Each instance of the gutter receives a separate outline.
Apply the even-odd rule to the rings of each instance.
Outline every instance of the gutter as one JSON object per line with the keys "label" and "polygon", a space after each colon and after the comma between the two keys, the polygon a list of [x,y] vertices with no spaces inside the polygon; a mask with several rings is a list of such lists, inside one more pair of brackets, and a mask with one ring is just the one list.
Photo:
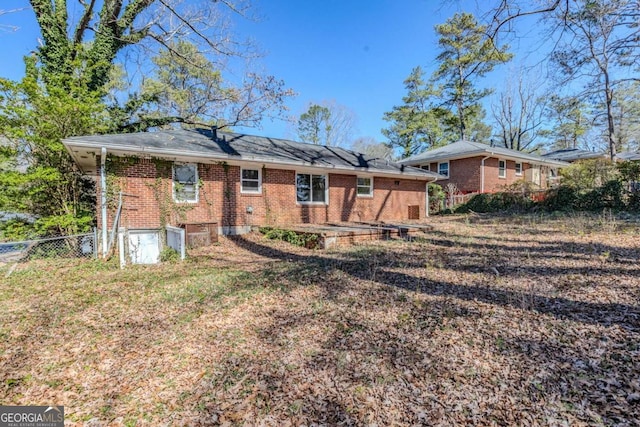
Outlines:
{"label": "gutter", "polygon": [[106,167],[106,162],[107,150],[104,146],[101,149],[101,170],[100,174],[101,182],[101,211],[102,233],[102,254],[104,258],[106,258],[108,249],[107,234],[107,190]]}

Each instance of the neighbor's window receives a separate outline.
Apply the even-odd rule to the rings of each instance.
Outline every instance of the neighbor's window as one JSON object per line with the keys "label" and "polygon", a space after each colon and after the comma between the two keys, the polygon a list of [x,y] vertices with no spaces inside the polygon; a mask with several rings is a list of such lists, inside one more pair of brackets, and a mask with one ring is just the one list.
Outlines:
{"label": "neighbor's window", "polygon": [[441,175],[448,177],[449,175],[449,162],[444,162],[446,163],[439,163],[438,166],[438,173]]}
{"label": "neighbor's window", "polygon": [[257,194],[261,193],[261,174],[260,169],[241,169],[241,193],[248,193]]}
{"label": "neighbor's window", "polygon": [[506,161],[504,160],[499,160],[498,169],[498,174],[499,178],[506,178]]}
{"label": "neighbor's window", "polygon": [[522,174],[522,163],[516,162],[515,165],[515,175],[517,176],[521,176]]}
{"label": "neighbor's window", "polygon": [[357,196],[373,196],[373,178],[369,177],[357,177]]}
{"label": "neighbor's window", "polygon": [[304,203],[326,203],[326,175],[296,174],[296,185],[297,201]]}
{"label": "neighbor's window", "polygon": [[196,203],[198,200],[198,173],[196,164],[173,164],[173,195],[174,201]]}
{"label": "neighbor's window", "polygon": [[427,165],[423,165],[419,167],[422,169],[428,171],[430,171],[430,165],[428,164]]}

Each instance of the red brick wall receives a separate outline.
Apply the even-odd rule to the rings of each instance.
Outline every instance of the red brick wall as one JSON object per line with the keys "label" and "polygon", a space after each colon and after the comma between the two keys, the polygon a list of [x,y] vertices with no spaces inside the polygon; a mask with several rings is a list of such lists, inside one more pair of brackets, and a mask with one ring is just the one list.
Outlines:
{"label": "red brick wall", "polygon": [[528,164],[522,163],[523,168],[523,172],[521,176],[515,176],[515,161],[506,160],[506,178],[499,178],[499,158],[490,158],[485,161],[485,192],[496,192],[504,190],[504,187],[512,184],[518,180],[524,179]]}
{"label": "red brick wall", "polygon": [[[460,192],[465,193],[480,192],[481,186],[481,167],[483,156],[453,160],[449,161],[449,179],[436,182],[444,188],[450,182],[455,183]],[[515,170],[515,161],[510,160],[506,160],[506,178],[499,178],[498,158],[487,158],[484,163],[484,191],[488,193],[502,191],[506,185],[510,185],[519,180],[525,179],[527,171],[531,166],[527,163],[522,162],[522,175],[517,176]],[[546,183],[546,178],[544,168],[541,173],[542,185],[544,189]],[[430,171],[438,171],[438,163],[430,163]]]}
{"label": "red brick wall", "polygon": [[392,178],[373,177],[373,197],[356,197],[356,175],[336,174],[330,174],[329,179],[330,194],[329,215],[329,221],[365,221],[404,220],[408,219],[408,205],[418,205],[420,209],[420,218],[424,217],[425,195],[426,185],[424,181],[408,180],[400,180]]}
{"label": "red brick wall", "polygon": [[[296,203],[295,170],[262,169],[262,194],[240,194],[240,167],[217,164],[198,164],[198,175],[200,184],[198,203],[174,203],[172,197],[171,163],[145,159],[113,159],[108,165],[112,192],[116,189],[135,196],[126,197],[120,225],[131,229],[142,228],[157,228],[164,224],[174,224],[185,222],[216,222],[221,226],[277,225],[347,221],[375,221],[408,219],[408,205],[419,205],[420,217],[424,217],[425,193],[425,181],[374,177],[373,197],[356,197],[356,175],[338,174],[328,174],[329,194],[329,205],[314,205]],[[115,207],[111,202],[108,216],[110,225],[115,215]],[[98,193],[98,212],[100,212],[100,197]],[[252,214],[247,213],[248,208],[252,209]]]}
{"label": "red brick wall", "polygon": [[[437,183],[446,189],[447,183],[454,183],[460,192],[464,193],[475,192],[479,192],[480,182],[480,170],[481,158],[468,158],[466,159],[451,160],[449,163],[449,179],[447,180],[438,181]],[[438,164],[434,162],[431,166],[431,170],[438,171]]]}

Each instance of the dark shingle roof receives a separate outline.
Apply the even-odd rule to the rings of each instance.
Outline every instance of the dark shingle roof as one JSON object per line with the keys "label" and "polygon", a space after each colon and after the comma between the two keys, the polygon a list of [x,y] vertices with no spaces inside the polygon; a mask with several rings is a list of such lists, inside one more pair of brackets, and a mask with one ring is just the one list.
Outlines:
{"label": "dark shingle roof", "polygon": [[607,158],[607,154],[603,152],[596,152],[587,150],[577,149],[562,149],[543,154],[542,156],[548,158],[562,161],[571,162],[581,160],[593,159],[602,158]]}
{"label": "dark shingle roof", "polygon": [[526,161],[535,164],[549,165],[558,167],[567,166],[567,164],[563,162],[545,158],[537,155],[522,152],[501,147],[494,147],[489,145],[471,141],[463,140],[441,147],[426,151],[403,160],[400,163],[412,165],[419,165],[427,162],[444,161],[448,160],[490,155],[494,157],[502,157],[506,158]]}
{"label": "dark shingle roof", "polygon": [[617,159],[625,161],[640,161],[640,150],[638,151],[626,152],[622,152],[617,155]]}
{"label": "dark shingle roof", "polygon": [[117,155],[144,155],[162,158],[182,158],[186,157],[214,161],[239,161],[340,170],[349,170],[398,176],[408,176],[430,180],[441,177],[434,173],[337,147],[333,147],[309,144],[288,140],[217,131],[215,139],[213,130],[203,129],[175,130],[121,134],[85,136],[66,138],[63,142],[81,168],[86,172],[95,172],[95,159],[89,157],[99,154],[102,147],[107,148],[108,152]]}

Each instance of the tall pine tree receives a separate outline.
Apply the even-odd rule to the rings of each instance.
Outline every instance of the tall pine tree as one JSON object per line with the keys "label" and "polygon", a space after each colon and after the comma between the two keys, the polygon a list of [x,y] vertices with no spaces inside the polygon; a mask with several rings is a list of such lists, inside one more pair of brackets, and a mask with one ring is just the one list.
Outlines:
{"label": "tall pine tree", "polygon": [[496,46],[487,35],[486,27],[478,24],[474,16],[467,13],[455,14],[443,24],[436,26],[436,31],[439,36],[438,43],[440,52],[436,59],[441,64],[432,77],[434,84],[441,84],[441,94],[444,104],[454,111],[456,117],[455,124],[461,139],[469,138],[469,129],[471,124],[481,113],[480,100],[492,93],[492,89],[477,89],[478,80],[494,69],[495,66],[507,62],[512,58],[512,54],[507,52],[508,46]]}

